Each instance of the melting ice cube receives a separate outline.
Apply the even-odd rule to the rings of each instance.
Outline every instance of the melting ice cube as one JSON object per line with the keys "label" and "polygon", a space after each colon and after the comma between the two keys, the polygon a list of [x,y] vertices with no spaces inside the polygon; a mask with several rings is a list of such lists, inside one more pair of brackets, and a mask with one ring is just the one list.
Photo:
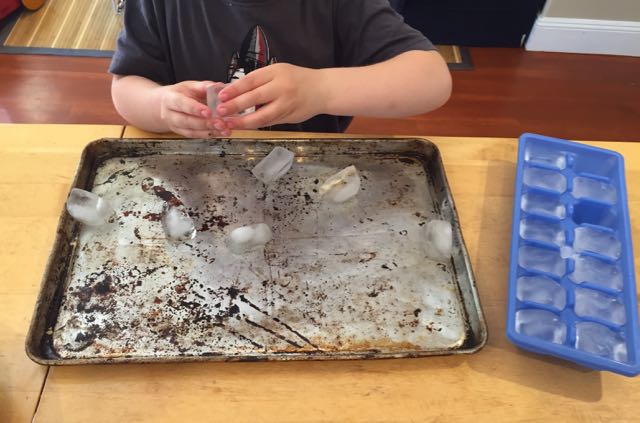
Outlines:
{"label": "melting ice cube", "polygon": [[573,196],[578,199],[583,198],[587,198],[604,201],[614,204],[616,203],[617,195],[617,191],[614,186],[605,182],[585,177],[576,177],[573,181]]}
{"label": "melting ice cube", "polygon": [[562,259],[565,259],[574,258],[575,253],[573,248],[569,246],[565,245],[564,245],[560,247],[560,255]]}
{"label": "melting ice cube", "polygon": [[551,195],[529,191],[522,196],[521,205],[522,208],[525,212],[538,214],[544,216],[548,216],[560,219],[564,219],[566,215],[566,210],[559,197]]}
{"label": "melting ice cube", "polygon": [[542,219],[529,218],[521,220],[519,229],[520,235],[523,239],[539,241],[551,243],[558,245],[563,245],[565,241],[565,232],[559,224]]}
{"label": "melting ice cube", "polygon": [[212,112],[212,117],[216,118],[217,114],[217,107],[220,103],[218,96],[220,92],[225,86],[224,84],[215,84],[207,87],[207,104]]}
{"label": "melting ice cube", "polygon": [[575,344],[576,348],[586,352],[611,359],[620,362],[627,362],[627,349],[625,341],[619,334],[600,324],[589,322],[583,322],[576,325],[576,339]]}
{"label": "melting ice cube", "polygon": [[534,163],[540,163],[552,166],[559,169],[566,169],[566,158],[564,153],[556,151],[552,148],[547,148],[533,144],[531,144],[526,147],[525,154],[525,160]]}
{"label": "melting ice cube", "polygon": [[232,252],[236,254],[242,254],[259,249],[272,240],[272,232],[269,226],[263,223],[257,224],[237,228],[230,233],[227,239],[227,245]]}
{"label": "melting ice cube", "polygon": [[427,255],[431,258],[437,260],[443,260],[451,258],[453,244],[452,227],[448,221],[440,220],[435,219],[428,222],[425,229],[426,233],[427,247]]}
{"label": "melting ice cube", "polygon": [[83,190],[77,188],[73,188],[68,198],[66,205],[67,210],[74,219],[88,226],[100,226],[106,224],[115,215],[115,211],[111,205],[101,197],[93,193]]}
{"label": "melting ice cube", "polygon": [[566,270],[566,263],[565,261],[558,252],[549,250],[526,245],[519,248],[518,264],[525,269],[546,272],[560,277],[563,276]]}
{"label": "melting ice cube", "polygon": [[352,198],[358,194],[361,184],[361,179],[357,169],[352,165],[342,170],[329,178],[320,186],[319,191],[320,195],[331,202],[336,203],[342,203]]}
{"label": "melting ice cube", "polygon": [[566,302],[566,291],[561,285],[548,278],[540,276],[526,276],[518,279],[517,284],[517,298],[521,301],[528,301],[540,304],[550,305],[560,310],[564,309]]}
{"label": "melting ice cube", "polygon": [[186,241],[194,239],[197,233],[194,221],[193,221],[184,208],[165,205],[162,221],[165,232],[168,239],[176,241]]}
{"label": "melting ice cube", "polygon": [[584,251],[588,251],[604,255],[613,258],[619,258],[621,254],[621,244],[611,233],[602,231],[587,227],[579,227],[575,229],[575,238],[574,245],[575,249],[582,252]]}
{"label": "melting ice cube", "polygon": [[567,330],[566,326],[557,315],[548,311],[537,309],[524,309],[516,312],[515,321],[516,331],[524,335],[533,337],[559,344],[563,344],[566,339],[566,334]]}
{"label": "melting ice cube", "polygon": [[557,276],[563,276],[566,269],[566,263],[557,252],[535,247],[523,245],[518,252],[518,264],[523,268],[529,270],[538,270],[538,271],[550,273]]}
{"label": "melting ice cube", "polygon": [[623,287],[623,276],[618,265],[611,264],[595,258],[587,256],[578,256],[575,260],[575,267],[574,272],[570,275],[570,279],[577,284],[588,282],[620,291]]}
{"label": "melting ice cube", "polygon": [[614,323],[620,325],[624,324],[626,320],[626,316],[624,304],[620,302],[617,298],[598,291],[584,288],[576,288],[575,293],[575,304],[574,308],[575,312],[578,316],[600,318]]}
{"label": "melting ice cube", "polygon": [[277,146],[270,153],[253,168],[252,172],[254,176],[265,184],[271,183],[278,179],[288,172],[292,166],[294,157],[294,153],[282,147]]}
{"label": "melting ice cube", "polygon": [[525,168],[523,179],[524,183],[529,186],[544,188],[561,193],[565,191],[567,187],[567,181],[564,175],[558,172],[544,169],[534,168]]}

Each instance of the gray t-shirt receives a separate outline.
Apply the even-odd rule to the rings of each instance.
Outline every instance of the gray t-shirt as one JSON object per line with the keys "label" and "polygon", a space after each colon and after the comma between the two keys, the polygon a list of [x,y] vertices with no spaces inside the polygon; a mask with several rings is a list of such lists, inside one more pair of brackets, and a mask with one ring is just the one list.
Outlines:
{"label": "gray t-shirt", "polygon": [[[411,50],[433,50],[434,46],[421,33],[405,24],[402,18],[390,6],[388,0],[127,0],[124,17],[124,29],[120,35],[109,71],[114,74],[143,76],[165,86],[187,80],[210,80],[218,82],[229,82],[260,67],[277,62],[284,62],[310,68],[351,67],[379,63]],[[272,129],[317,132],[340,132],[345,131],[352,118],[324,115],[320,115],[300,124],[276,126]]]}

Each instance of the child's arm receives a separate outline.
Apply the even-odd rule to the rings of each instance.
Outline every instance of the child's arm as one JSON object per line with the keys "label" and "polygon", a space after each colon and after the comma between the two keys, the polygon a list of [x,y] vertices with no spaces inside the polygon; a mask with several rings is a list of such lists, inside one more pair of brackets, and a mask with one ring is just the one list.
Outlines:
{"label": "child's arm", "polygon": [[162,86],[146,78],[138,76],[124,76],[114,75],[112,82],[112,96],[115,107],[122,117],[132,124],[142,129],[154,132],[164,132],[171,131],[187,137],[196,138],[207,138],[220,135],[229,136],[229,131],[223,127],[218,119],[211,119],[211,112],[207,106],[201,102],[206,101],[206,88],[214,83],[207,81],[186,81],[174,85]]}
{"label": "child's arm", "polygon": [[253,129],[277,124],[302,122],[318,114],[366,116],[387,118],[420,114],[436,109],[446,103],[451,93],[451,77],[445,61],[436,51],[409,51],[384,62],[364,67],[336,68],[316,70],[284,64],[276,64],[255,71],[224,89],[219,95],[223,103],[217,109],[220,116],[230,116],[255,105],[263,105],[255,113],[229,119],[228,123],[234,128]]}

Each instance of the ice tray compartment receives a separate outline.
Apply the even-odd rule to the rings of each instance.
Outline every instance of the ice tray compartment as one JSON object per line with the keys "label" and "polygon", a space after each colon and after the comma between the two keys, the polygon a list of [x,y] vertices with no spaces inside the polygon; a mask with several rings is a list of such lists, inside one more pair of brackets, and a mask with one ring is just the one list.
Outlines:
{"label": "ice tray compartment", "polygon": [[581,144],[525,133],[520,139],[514,203],[509,288],[507,335],[512,342],[525,349],[566,359],[592,368],[611,371],[630,376],[640,374],[638,312],[623,159],[618,153]]}

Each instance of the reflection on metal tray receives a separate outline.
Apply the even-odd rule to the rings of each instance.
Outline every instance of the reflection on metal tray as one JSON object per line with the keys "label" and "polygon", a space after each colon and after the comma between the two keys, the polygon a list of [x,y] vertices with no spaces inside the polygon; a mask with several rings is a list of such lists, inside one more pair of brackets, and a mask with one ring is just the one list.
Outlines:
{"label": "reflection on metal tray", "polygon": [[[96,192],[114,205],[119,216],[113,225],[97,229],[82,227],[63,213],[27,340],[27,352],[32,359],[42,364],[72,364],[118,362],[163,362],[170,361],[328,359],[402,357],[476,352],[486,341],[486,329],[468,257],[438,150],[425,140],[104,140],[91,143],[84,151],[74,186]],[[362,175],[362,190],[354,200],[338,206],[321,202],[317,190],[323,180],[352,163]],[[229,253],[224,238],[232,228],[262,221],[273,227],[274,239],[264,250],[240,256]],[[197,223],[198,235],[193,241],[178,244],[166,241],[159,215],[165,202],[182,203]],[[425,258],[424,224],[434,217],[449,220],[454,228],[454,255],[449,262],[436,262]],[[296,152],[296,163],[286,176],[268,187],[257,181],[249,170],[277,144]]]}

